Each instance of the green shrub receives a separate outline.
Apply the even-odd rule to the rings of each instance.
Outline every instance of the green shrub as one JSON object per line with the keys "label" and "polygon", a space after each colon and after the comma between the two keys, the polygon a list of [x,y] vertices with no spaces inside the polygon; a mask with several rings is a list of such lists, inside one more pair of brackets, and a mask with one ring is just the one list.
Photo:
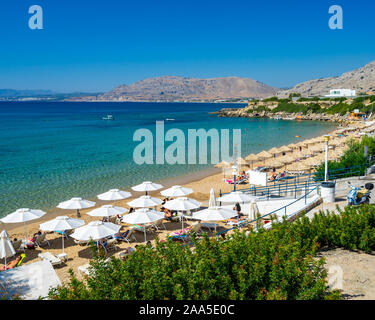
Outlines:
{"label": "green shrub", "polygon": [[319,248],[327,248],[340,247],[351,250],[359,249],[369,253],[375,249],[375,207],[369,204],[357,207],[347,207],[338,214],[320,211],[311,220],[304,216],[291,223],[286,221],[274,223],[271,230],[260,229],[256,232],[252,231],[246,236],[245,232],[235,231],[229,240],[224,241],[220,238],[209,238],[204,234],[201,240],[193,239],[193,248],[169,241],[165,243],[156,242],[155,248],[141,246],[125,261],[113,258],[108,263],[101,257],[96,257],[91,263],[94,273],[84,281],[77,280],[72,271],[70,282],[49,292],[50,299],[68,300],[87,299],[115,299],[119,300],[136,299],[155,299],[159,300],[170,299],[293,299],[341,299],[339,291],[329,291],[326,280],[327,273],[324,267],[324,259],[315,258]]}

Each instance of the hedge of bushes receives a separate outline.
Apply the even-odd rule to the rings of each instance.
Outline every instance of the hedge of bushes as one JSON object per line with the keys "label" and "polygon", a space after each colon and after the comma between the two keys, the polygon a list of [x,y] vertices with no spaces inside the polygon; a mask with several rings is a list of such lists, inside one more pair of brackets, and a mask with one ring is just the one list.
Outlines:
{"label": "hedge of bushes", "polygon": [[95,257],[92,261],[93,274],[84,281],[78,280],[70,269],[71,279],[69,283],[50,291],[49,298],[58,300],[97,299],[114,299],[118,300],[139,299],[262,299],[340,299],[340,293],[328,289],[326,279],[327,275],[324,265],[324,260],[316,257],[318,250],[323,247],[340,247],[352,250],[360,249],[368,253],[375,249],[375,208],[369,204],[359,207],[348,207],[339,215],[328,212],[318,212],[311,221],[305,216],[292,223],[286,221],[274,224],[271,230],[261,229],[257,232],[236,231],[227,239],[210,238],[205,235],[199,240],[193,237],[193,247],[185,246],[171,241],[163,242],[156,241],[155,249],[149,246],[140,246],[125,262],[113,257],[108,263],[101,257]]}

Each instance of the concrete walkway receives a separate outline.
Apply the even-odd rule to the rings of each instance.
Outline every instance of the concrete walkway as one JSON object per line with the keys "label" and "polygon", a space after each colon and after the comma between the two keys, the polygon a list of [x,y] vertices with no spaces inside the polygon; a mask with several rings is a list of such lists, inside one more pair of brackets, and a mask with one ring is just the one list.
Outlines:
{"label": "concrete walkway", "polygon": [[[336,182],[336,202],[332,203],[323,203],[318,206],[314,208],[305,215],[311,219],[315,214],[321,210],[326,211],[326,210],[333,211],[337,213],[336,206],[340,207],[340,209],[344,209],[347,205],[347,195],[350,189],[350,187],[346,184],[349,180],[353,186],[359,187],[363,186],[367,183],[373,183],[375,186],[375,173],[370,175],[361,177],[353,177],[349,178],[341,179]],[[371,192],[371,196],[370,203],[375,204],[375,187]]]}

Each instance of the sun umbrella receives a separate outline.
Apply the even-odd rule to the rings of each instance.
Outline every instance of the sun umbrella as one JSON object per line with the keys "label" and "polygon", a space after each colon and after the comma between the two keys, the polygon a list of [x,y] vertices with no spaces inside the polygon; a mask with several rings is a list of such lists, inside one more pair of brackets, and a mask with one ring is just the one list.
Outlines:
{"label": "sun umbrella", "polygon": [[83,209],[95,206],[95,202],[90,201],[83,199],[79,197],[74,197],[76,198],[71,198],[71,199],[64,202],[59,203],[57,207],[57,208],[69,210],[76,210],[77,216],[79,219],[80,215],[79,209]]}
{"label": "sun umbrella", "polygon": [[[156,211],[154,210],[144,208],[142,209],[138,209],[124,216],[123,217],[122,221],[129,224],[145,224],[154,222],[159,220],[164,219],[164,214]],[[144,227],[144,232],[145,242],[146,240],[146,230]]]}
{"label": "sun umbrella", "polygon": [[264,159],[272,157],[273,155],[267,151],[263,151],[259,153],[256,155],[260,158]]}
{"label": "sun umbrella", "polygon": [[243,203],[250,202],[256,198],[253,196],[248,195],[240,191],[235,191],[218,198],[217,201],[227,203]]}
{"label": "sun umbrella", "polygon": [[253,166],[254,162],[258,160],[259,158],[258,156],[254,154],[251,154],[246,157],[245,158],[247,161],[251,163],[251,167],[253,168]]}
{"label": "sun umbrella", "polygon": [[128,205],[132,207],[139,208],[154,207],[162,203],[162,200],[148,195],[144,195],[131,201],[127,203]]}
{"label": "sun umbrella", "polygon": [[168,189],[164,190],[160,192],[163,196],[170,197],[176,197],[185,196],[189,194],[193,193],[193,189],[175,185]]}
{"label": "sun umbrella", "polygon": [[138,185],[131,188],[135,191],[144,192],[146,192],[146,196],[149,191],[155,191],[160,189],[164,187],[160,184],[157,184],[150,181],[145,181]]}
{"label": "sun umbrella", "polygon": [[104,193],[97,195],[98,199],[108,201],[114,201],[115,204],[116,200],[122,200],[131,197],[131,193],[130,192],[122,191],[118,189],[112,189]]}
{"label": "sun umbrella", "polygon": [[283,167],[284,165],[283,163],[275,159],[270,159],[266,161],[265,164],[267,166],[278,168]]}
{"label": "sun umbrella", "polygon": [[231,164],[230,163],[226,161],[223,161],[219,163],[214,166],[214,167],[219,168],[227,168],[231,167]]}
{"label": "sun umbrella", "polygon": [[278,160],[283,163],[286,164],[295,162],[297,160],[294,157],[290,156],[282,156],[284,157],[280,157]]}
{"label": "sun umbrella", "polygon": [[121,226],[108,222],[97,221],[93,221],[85,225],[78,228],[71,234],[71,237],[77,240],[84,241],[91,241],[89,240],[96,241],[108,237],[115,234],[120,230]]}
{"label": "sun umbrella", "polygon": [[286,146],[283,146],[278,149],[280,153],[281,152],[290,152],[291,150],[292,149]]}
{"label": "sun umbrella", "polygon": [[279,149],[275,147],[274,147],[269,150],[267,151],[270,153],[274,155],[280,153]]}
{"label": "sun umbrella", "polygon": [[213,188],[211,188],[210,192],[210,196],[208,206],[211,207],[216,206],[216,197],[215,192]]}
{"label": "sun umbrella", "polygon": [[[204,221],[221,221],[229,219],[234,217],[237,216],[237,212],[234,210],[232,210],[221,207],[215,206],[217,207],[212,207],[196,212],[193,213],[192,217],[199,220]],[[215,226],[215,232],[216,230],[216,224]]]}
{"label": "sun umbrella", "polygon": [[129,211],[128,210],[128,209],[122,207],[111,205],[104,205],[91,211],[87,212],[87,214],[91,216],[102,217],[110,217],[123,214]]}
{"label": "sun umbrella", "polygon": [[47,213],[45,212],[40,210],[36,210],[27,208],[21,208],[14,212],[1,219],[0,220],[1,222],[6,223],[24,223],[25,237],[25,241],[27,241],[27,237],[26,222],[37,219],[41,217]]}
{"label": "sun umbrella", "polygon": [[10,240],[9,239],[9,235],[4,229],[0,234],[0,259],[5,259],[5,269],[6,271],[7,263],[7,258],[12,256],[16,254],[16,252]]}
{"label": "sun umbrella", "polygon": [[[40,229],[44,231],[62,231],[71,230],[80,227],[84,225],[84,221],[68,217],[69,216],[59,216],[54,219],[41,224],[40,225]],[[62,251],[64,254],[64,234],[62,234]]]}
{"label": "sun umbrella", "polygon": [[[178,197],[178,198],[168,201],[163,206],[169,210],[178,211],[184,211],[182,212],[193,210],[199,208],[201,205],[201,203],[193,199],[190,199],[186,197]],[[183,221],[183,219],[181,219],[182,224],[182,228],[184,228]]]}

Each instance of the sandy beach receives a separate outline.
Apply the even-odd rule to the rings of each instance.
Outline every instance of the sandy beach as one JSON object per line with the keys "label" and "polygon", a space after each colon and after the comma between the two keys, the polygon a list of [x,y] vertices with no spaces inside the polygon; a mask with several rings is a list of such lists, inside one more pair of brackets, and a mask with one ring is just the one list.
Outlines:
{"label": "sandy beach", "polygon": [[[200,172],[192,173],[187,175],[155,182],[159,182],[165,187],[169,187],[173,185],[182,185],[193,189],[194,193],[188,196],[203,203],[203,206],[207,206],[210,189],[214,188],[217,198],[220,192],[229,192],[233,190],[233,185],[224,182],[221,169],[215,168]],[[68,261],[55,269],[62,282],[69,280],[68,271],[71,267],[77,275],[77,268],[88,263],[91,257],[91,252],[89,247],[76,245],[71,237],[65,241],[65,251],[68,256]],[[25,264],[37,261],[39,252],[48,251],[54,254],[61,253],[62,247],[61,236],[55,233],[48,233],[46,238],[50,243],[50,248],[47,244],[41,248],[37,248],[33,250],[26,249],[26,257],[23,263]],[[64,215],[75,218],[76,214],[74,210],[63,210],[55,208],[49,211],[44,217],[27,224],[27,229],[29,237],[39,230],[39,224],[60,215]],[[148,234],[148,240],[153,241],[157,235],[160,239],[164,239],[168,233],[181,229],[181,222],[165,222],[167,230],[161,230],[157,231],[153,234]],[[116,255],[127,247],[133,247],[144,243],[144,235],[140,232],[135,232],[137,241],[129,243],[121,242],[116,245],[117,249],[108,253],[108,256]],[[1,228],[8,231],[11,239],[24,237],[24,229],[23,224],[2,224]],[[133,199],[138,197],[144,193],[135,192],[129,189],[124,189],[131,192],[134,197],[120,201],[116,201],[116,205],[126,207],[130,207],[126,204]],[[96,217],[91,217],[85,213],[94,209],[92,208],[81,210],[81,217],[86,223],[99,219]],[[105,204],[111,204],[111,202],[104,201],[92,200],[97,202],[95,208]],[[161,198],[160,191],[150,192],[150,195]],[[121,231],[126,230],[127,226],[124,223]],[[191,222],[187,222],[185,225],[191,224]],[[242,189],[247,185],[242,185]],[[358,127],[359,123],[354,125]],[[331,134],[335,133],[332,130]]]}

